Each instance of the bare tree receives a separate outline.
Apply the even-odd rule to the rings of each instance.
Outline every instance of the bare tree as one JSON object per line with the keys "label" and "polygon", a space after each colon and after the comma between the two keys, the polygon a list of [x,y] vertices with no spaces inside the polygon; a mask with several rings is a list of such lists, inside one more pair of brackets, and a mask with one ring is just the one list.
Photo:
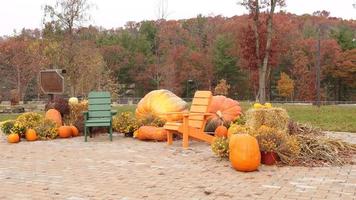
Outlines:
{"label": "bare tree", "polygon": [[75,29],[81,26],[85,22],[89,21],[91,17],[89,11],[92,6],[87,0],[58,0],[54,6],[49,5],[45,5],[44,10],[43,24],[54,24],[62,29],[65,33],[65,38],[61,41],[62,47],[62,54],[64,58],[62,62],[63,66],[61,66],[67,70],[67,79],[70,83],[71,95],[76,95],[78,91],[77,92],[78,81],[79,81],[77,77],[80,76],[80,69],[85,66],[79,66],[76,60],[80,57],[78,51],[78,47],[82,45],[80,45],[80,41],[75,39]]}
{"label": "bare tree", "polygon": [[[273,17],[275,10],[276,6],[281,6],[279,7],[285,6],[285,0],[243,0],[240,4],[246,7],[250,11],[250,15],[253,19],[253,28],[255,39],[255,51],[259,76],[259,90],[256,99],[258,99],[260,103],[265,103],[266,99],[266,84],[268,75],[270,70],[268,65],[271,47],[271,44],[273,32]],[[264,55],[263,60],[261,60],[260,50],[261,40],[259,33],[259,30],[261,25],[260,20],[260,13],[261,9],[266,9],[267,19],[266,24],[267,28],[266,41]]]}
{"label": "bare tree", "polygon": [[158,34],[157,34],[154,41],[155,48],[155,52],[156,62],[154,66],[154,72],[151,79],[155,82],[157,90],[158,89],[160,88],[160,85],[163,80],[163,73],[159,72],[161,71],[161,63],[160,44],[160,38],[159,33],[161,29],[162,23],[164,22],[168,15],[168,0],[158,0],[157,9],[157,25],[156,23],[157,31]]}
{"label": "bare tree", "polygon": [[49,5],[45,5],[44,10],[44,15],[43,22],[46,23],[48,19],[51,22],[55,22],[59,24],[63,29],[68,31],[69,35],[73,35],[73,29],[82,25],[83,22],[85,22],[89,21],[91,17],[90,16],[88,12],[90,9],[92,5],[86,0],[57,0],[56,4],[53,6]]}

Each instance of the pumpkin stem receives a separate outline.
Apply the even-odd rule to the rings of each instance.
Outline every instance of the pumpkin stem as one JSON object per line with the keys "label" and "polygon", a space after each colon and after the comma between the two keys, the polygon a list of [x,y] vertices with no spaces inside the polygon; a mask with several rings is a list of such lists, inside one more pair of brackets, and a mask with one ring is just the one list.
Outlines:
{"label": "pumpkin stem", "polygon": [[220,125],[224,125],[224,120],[222,114],[222,113],[219,109],[216,113],[217,117],[218,116],[220,120]]}

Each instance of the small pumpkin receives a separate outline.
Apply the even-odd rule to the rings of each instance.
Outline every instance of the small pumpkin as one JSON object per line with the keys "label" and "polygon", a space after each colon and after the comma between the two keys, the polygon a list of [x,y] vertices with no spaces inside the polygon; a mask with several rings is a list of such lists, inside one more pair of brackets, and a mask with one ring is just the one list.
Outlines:
{"label": "small pumpkin", "polygon": [[25,135],[27,141],[33,141],[37,140],[37,134],[35,130],[33,129],[27,129]]}
{"label": "small pumpkin", "polygon": [[72,136],[72,129],[68,126],[60,126],[58,129],[58,134],[60,138],[68,138]]}
{"label": "small pumpkin", "polygon": [[227,137],[228,133],[228,129],[223,125],[218,126],[215,130],[215,136],[218,137]]}
{"label": "small pumpkin", "polygon": [[21,140],[20,139],[19,135],[15,133],[12,133],[8,135],[7,140],[9,143],[17,143]]}
{"label": "small pumpkin", "polygon": [[261,160],[261,154],[260,152],[258,143],[256,139],[252,136],[248,134],[234,134],[230,136],[229,143],[229,157],[231,164],[233,168],[239,171],[248,172],[257,170],[260,164]]}
{"label": "small pumpkin", "polygon": [[45,119],[49,119],[54,121],[55,123],[56,121],[57,126],[61,126],[62,124],[62,119],[61,115],[59,111],[55,109],[50,109],[46,112],[45,117]]}
{"label": "small pumpkin", "polygon": [[162,141],[166,141],[167,139],[167,130],[166,130],[162,128],[151,126],[143,126],[138,129],[138,130],[134,132],[134,136],[133,137],[138,139],[141,140],[151,140]]}
{"label": "small pumpkin", "polygon": [[74,126],[72,125],[68,127],[72,128],[71,129],[72,133],[72,137],[76,137],[79,136],[79,130]]}

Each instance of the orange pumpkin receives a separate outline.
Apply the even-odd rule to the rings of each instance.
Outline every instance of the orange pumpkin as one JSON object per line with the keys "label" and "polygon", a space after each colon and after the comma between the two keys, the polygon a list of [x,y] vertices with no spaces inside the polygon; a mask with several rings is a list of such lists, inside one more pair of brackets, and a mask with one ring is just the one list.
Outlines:
{"label": "orange pumpkin", "polygon": [[233,168],[239,171],[248,172],[257,170],[260,164],[261,158],[261,154],[260,152],[258,143],[256,139],[248,134],[234,134],[230,136],[229,145],[229,158]]}
{"label": "orange pumpkin", "polygon": [[236,100],[231,99],[224,96],[219,95],[217,96],[213,96],[210,105],[208,109],[208,112],[213,114],[212,116],[208,117],[208,121],[206,131],[211,132],[209,131],[214,131],[217,127],[223,124],[228,125],[226,124],[230,124],[231,121],[234,121],[237,117],[241,115],[241,108],[239,104]]}
{"label": "orange pumpkin", "polygon": [[63,138],[67,138],[72,136],[72,129],[68,126],[60,126],[58,129],[58,133],[59,137]]}
{"label": "orange pumpkin", "polygon": [[62,126],[62,119],[61,115],[59,111],[55,109],[50,109],[46,112],[45,117],[45,119],[49,119],[54,121],[55,123],[56,121],[57,126]]}
{"label": "orange pumpkin", "polygon": [[9,143],[18,143],[20,140],[20,138],[18,134],[12,133],[9,135],[8,135],[7,139]]}
{"label": "orange pumpkin", "polygon": [[33,129],[27,129],[25,135],[27,141],[33,141],[37,140],[37,134],[35,130]]}
{"label": "orange pumpkin", "polygon": [[72,133],[72,137],[76,137],[79,136],[79,132],[77,128],[74,126],[73,125],[69,126],[71,129]]}
{"label": "orange pumpkin", "polygon": [[134,132],[134,137],[140,140],[151,140],[162,141],[166,141],[167,139],[167,130],[166,130],[162,128],[151,126],[143,126],[138,129],[138,130]]}
{"label": "orange pumpkin", "polygon": [[215,136],[218,137],[227,137],[228,133],[228,129],[223,125],[218,126],[215,130]]}

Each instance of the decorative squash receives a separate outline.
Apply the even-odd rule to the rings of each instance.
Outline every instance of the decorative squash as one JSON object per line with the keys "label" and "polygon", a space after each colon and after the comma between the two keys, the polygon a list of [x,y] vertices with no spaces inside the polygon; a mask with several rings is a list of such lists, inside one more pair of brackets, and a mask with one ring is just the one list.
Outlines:
{"label": "decorative squash", "polygon": [[68,103],[71,104],[78,104],[79,101],[77,97],[71,97],[70,99],[69,97]]}
{"label": "decorative squash", "polygon": [[58,133],[59,137],[63,138],[67,138],[72,136],[72,129],[68,126],[60,126],[58,129]]}
{"label": "decorative squash", "polygon": [[260,164],[261,160],[261,154],[260,152],[258,143],[256,139],[248,134],[234,134],[230,136],[229,145],[229,158],[233,168],[239,171],[248,172],[257,170]]}
{"label": "decorative squash", "polygon": [[218,126],[215,130],[215,136],[218,137],[227,137],[228,133],[228,129],[223,125]]}
{"label": "decorative squash", "polygon": [[188,104],[183,100],[171,92],[167,90],[161,89],[163,90],[154,90],[145,95],[140,101],[137,106],[135,114],[138,119],[144,119],[150,117],[159,117],[167,121],[175,121],[180,120],[184,117],[178,114],[174,115],[161,115],[170,112],[183,112],[188,110]]}
{"label": "decorative squash", "polygon": [[8,135],[7,139],[9,143],[17,143],[21,140],[20,139],[19,135],[15,133],[12,133]]}
{"label": "decorative squash", "polygon": [[138,130],[134,132],[134,136],[133,137],[138,139],[141,140],[151,140],[162,141],[166,141],[167,139],[167,130],[166,130],[162,128],[151,126],[143,126],[138,129]]}
{"label": "decorative squash", "polygon": [[68,127],[72,128],[71,129],[72,133],[72,137],[76,137],[79,136],[79,130],[74,126],[72,125]]}
{"label": "decorative squash", "polygon": [[209,117],[208,118],[208,122],[205,131],[210,132],[214,131],[217,127],[223,124],[226,125],[230,124],[230,122],[235,120],[241,113],[241,108],[239,104],[236,100],[231,99],[224,96],[219,95],[217,96],[213,96],[211,103],[208,109],[208,112],[213,114],[215,114]]}
{"label": "decorative squash", "polygon": [[35,130],[33,129],[27,129],[25,135],[27,141],[33,141],[37,140],[37,134]]}
{"label": "decorative squash", "polygon": [[50,109],[46,112],[45,117],[45,119],[49,119],[54,121],[55,123],[56,121],[57,126],[61,126],[62,124],[62,118],[60,112],[55,109]]}
{"label": "decorative squash", "polygon": [[239,128],[240,127],[236,124],[231,124],[228,130],[227,136],[228,136],[229,139],[231,135],[236,134]]}

